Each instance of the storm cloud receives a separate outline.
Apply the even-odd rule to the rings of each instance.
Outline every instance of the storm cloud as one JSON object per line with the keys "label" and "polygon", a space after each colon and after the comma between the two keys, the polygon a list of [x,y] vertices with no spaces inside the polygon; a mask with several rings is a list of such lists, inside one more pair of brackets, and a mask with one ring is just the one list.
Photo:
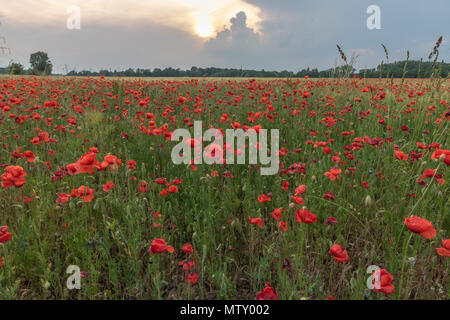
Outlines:
{"label": "storm cloud", "polygon": [[245,12],[241,11],[236,14],[236,16],[230,19],[230,28],[224,27],[224,30],[218,32],[215,37],[210,39],[204,44],[205,48],[205,53],[215,62],[217,66],[227,67],[232,63],[235,68],[237,64],[248,66],[255,57],[260,55],[261,45],[260,35],[251,28],[247,26],[247,18]]}

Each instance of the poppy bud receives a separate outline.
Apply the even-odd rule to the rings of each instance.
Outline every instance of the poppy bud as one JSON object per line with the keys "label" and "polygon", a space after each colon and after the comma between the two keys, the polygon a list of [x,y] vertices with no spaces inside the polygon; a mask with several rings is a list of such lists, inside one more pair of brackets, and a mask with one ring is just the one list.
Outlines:
{"label": "poppy bud", "polygon": [[370,207],[371,206],[373,202],[370,196],[371,195],[367,195],[364,201],[364,203],[366,207]]}

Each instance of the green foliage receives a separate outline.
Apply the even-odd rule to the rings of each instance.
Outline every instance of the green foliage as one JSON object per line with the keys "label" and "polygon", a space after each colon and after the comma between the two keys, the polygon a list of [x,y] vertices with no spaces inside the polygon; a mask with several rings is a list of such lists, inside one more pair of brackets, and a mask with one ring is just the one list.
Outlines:
{"label": "green foliage", "polygon": [[40,51],[39,51],[30,55],[30,60],[31,70],[32,74],[37,75],[50,75],[52,71],[52,64],[49,58],[47,53]]}
{"label": "green foliage", "polygon": [[7,68],[7,70],[8,74],[15,75],[20,75],[24,74],[25,70],[23,65],[19,63],[17,63],[11,62]]}
{"label": "green foliage", "polygon": [[[393,76],[395,78],[402,78],[405,71],[405,78],[430,78],[434,70],[433,67],[433,62],[425,62],[418,60],[408,60],[406,65],[406,60],[386,64],[385,62],[382,66],[383,70],[383,74],[389,73],[389,76]],[[380,76],[381,63],[380,65],[373,69],[361,69],[357,75],[362,77],[365,73],[367,78],[376,78]],[[448,76],[450,69],[450,63],[442,63],[441,77],[445,78]],[[404,71],[405,65],[408,67]]]}

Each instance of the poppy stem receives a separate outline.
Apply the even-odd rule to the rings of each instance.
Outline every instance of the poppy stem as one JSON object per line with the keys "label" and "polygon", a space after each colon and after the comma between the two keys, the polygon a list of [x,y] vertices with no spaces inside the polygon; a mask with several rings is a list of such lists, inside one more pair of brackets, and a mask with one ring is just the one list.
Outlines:
{"label": "poppy stem", "polygon": [[315,198],[330,204],[332,204],[346,211],[358,221],[361,225],[362,226],[367,229],[367,225],[365,225],[348,209],[334,202],[324,199],[320,197],[310,195],[307,197],[314,198]]}
{"label": "poppy stem", "polygon": [[402,264],[401,271],[401,275],[400,279],[398,295],[398,299],[400,298],[401,292],[403,287],[402,287],[404,276],[404,268],[406,261],[406,257],[408,249],[409,242],[411,241],[413,234],[414,233],[411,233],[408,239],[405,244],[405,245],[403,249],[403,253],[401,262]]}
{"label": "poppy stem", "polygon": [[442,162],[440,162],[437,167],[432,177],[431,176],[431,181],[427,186],[419,199],[416,203],[413,208],[410,212],[410,214],[412,214],[416,207],[418,203],[422,200],[424,196],[427,192],[430,186],[432,185],[433,179],[435,177]]}

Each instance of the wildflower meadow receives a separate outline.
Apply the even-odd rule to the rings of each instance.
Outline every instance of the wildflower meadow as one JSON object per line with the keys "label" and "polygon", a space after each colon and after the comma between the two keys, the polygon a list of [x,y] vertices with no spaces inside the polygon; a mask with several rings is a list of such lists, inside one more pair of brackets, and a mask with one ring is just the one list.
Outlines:
{"label": "wildflower meadow", "polygon": [[[390,299],[449,299],[450,214],[449,189],[450,141],[449,128],[450,112],[449,80],[444,79],[367,79],[363,77],[254,79],[180,78],[147,78],[5,76],[0,79],[0,299]],[[277,130],[276,144],[268,142],[263,154],[259,140],[223,141],[219,143],[194,134],[195,121],[204,132],[210,128],[224,134],[229,128],[245,133]],[[251,152],[279,159],[273,174],[260,174],[264,164],[248,161]],[[186,162],[173,163],[172,153],[177,144],[180,158],[193,151]],[[192,137],[172,139],[172,132],[184,128]],[[248,160],[230,163],[230,155]]]}

